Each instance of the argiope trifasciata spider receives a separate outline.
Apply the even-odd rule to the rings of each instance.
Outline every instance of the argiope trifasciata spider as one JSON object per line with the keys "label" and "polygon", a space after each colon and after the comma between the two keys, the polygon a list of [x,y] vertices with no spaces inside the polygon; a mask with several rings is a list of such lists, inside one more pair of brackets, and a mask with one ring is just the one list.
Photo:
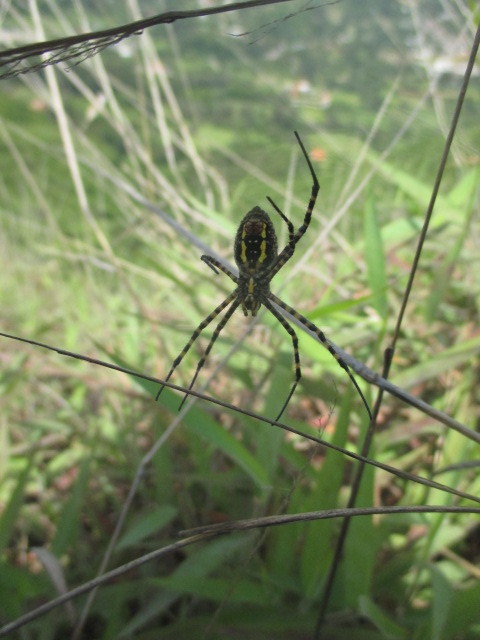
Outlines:
{"label": "argiope trifasciata spider", "polygon": [[[294,132],[310,171],[313,181],[310,198],[302,225],[295,231],[294,226],[268,195],[267,199],[288,226],[289,242],[278,255],[275,229],[267,213],[257,206],[247,213],[241,222],[235,237],[234,250],[234,257],[239,270],[238,276],[212,256],[202,255],[201,259],[216,273],[222,271],[237,285],[234,291],[205,318],[198,326],[183,349],[174,361],[166,379],[168,381],[202,331],[227,307],[227,311],[218,324],[202,357],[199,361],[188,391],[193,387],[195,381],[220,333],[236,309],[241,306],[245,316],[256,316],[262,304],[277,319],[291,337],[293,347],[295,368],[295,381],[276,419],[278,421],[290,400],[301,377],[301,370],[297,336],[294,330],[272,303],[285,310],[316,335],[348,375],[360,396],[371,419],[369,405],[347,365],[322,331],[293,308],[281,300],[270,291],[270,282],[280,269],[293,255],[296,245],[308,228],[319,189],[319,183],[311,162],[298,133]],[[165,385],[162,385],[156,396],[157,401]],[[187,391],[180,405],[180,409],[188,396]]]}

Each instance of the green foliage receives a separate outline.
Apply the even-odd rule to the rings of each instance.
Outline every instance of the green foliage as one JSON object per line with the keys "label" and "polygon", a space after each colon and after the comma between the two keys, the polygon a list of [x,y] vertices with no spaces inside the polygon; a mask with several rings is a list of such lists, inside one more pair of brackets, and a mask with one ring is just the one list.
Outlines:
{"label": "green foliage", "polygon": [[[467,12],[448,2],[455,19],[440,18],[438,1],[414,8],[399,2],[345,0],[282,18],[293,9],[287,4],[180,23],[132,37],[67,71],[43,72],[4,82],[0,112],[0,245],[3,257],[0,318],[3,330],[162,377],[197,325],[231,289],[232,283],[199,261],[200,254],[213,251],[232,261],[234,231],[246,211],[270,195],[298,226],[303,220],[311,180],[299,158],[292,131],[299,130],[319,174],[322,187],[312,224],[288,266],[272,281],[272,289],[320,327],[336,343],[375,370],[381,370],[385,336],[391,336],[421,228],[459,82],[452,42],[472,28]],[[96,576],[125,503],[126,519],[108,566],[118,566],[175,540],[177,531],[206,524],[282,513],[293,514],[346,506],[356,466],[351,460],[298,436],[200,400],[187,400],[188,410],[178,418],[179,394],[167,388],[155,405],[156,384],[2,339],[0,446],[0,623],[7,623],[58,593],[48,561],[72,588]],[[208,540],[135,568],[98,590],[82,636],[107,640],[117,638],[311,638],[339,530],[338,519],[285,525]],[[328,611],[324,638],[466,640],[479,638],[478,521],[465,514],[410,514],[352,519]],[[478,233],[479,155],[478,85],[472,84],[454,153],[443,180],[392,369],[392,381],[473,427],[478,405]],[[265,313],[247,336],[245,320],[239,312],[222,333],[195,387],[238,406],[274,417],[292,383],[292,346],[282,327]],[[477,445],[403,404],[384,398],[371,457],[475,494],[480,492]],[[343,448],[359,451],[366,427],[364,411],[337,363],[322,346],[298,330],[303,376],[284,421]],[[82,1],[73,8],[51,2],[40,14],[49,38],[66,29],[102,28],[130,20],[132,3]],[[367,467],[356,504],[453,505],[458,499]],[[22,628],[17,637],[47,640],[72,636],[68,610],[58,609]],[[30,33],[31,15],[7,9],[2,17],[5,33]],[[206,341],[199,342],[172,377],[173,383],[187,384]],[[151,0],[139,3],[142,13],[163,11]],[[73,604],[78,615],[85,603],[85,595]],[[448,69],[436,76],[437,61]],[[278,220],[279,237],[289,238]]]}
{"label": "green foliage", "polygon": [[31,459],[18,474],[13,489],[1,515],[0,524],[0,550],[3,552],[14,532],[14,527],[18,517],[23,501],[25,492],[26,484],[28,480],[32,464]]}
{"label": "green foliage", "polygon": [[373,293],[373,297],[372,301],[380,317],[385,320],[387,319],[388,308],[387,291],[387,275],[386,264],[380,229],[381,228],[373,199],[371,193],[366,206],[364,226],[365,248],[365,255],[368,272],[370,289]]}

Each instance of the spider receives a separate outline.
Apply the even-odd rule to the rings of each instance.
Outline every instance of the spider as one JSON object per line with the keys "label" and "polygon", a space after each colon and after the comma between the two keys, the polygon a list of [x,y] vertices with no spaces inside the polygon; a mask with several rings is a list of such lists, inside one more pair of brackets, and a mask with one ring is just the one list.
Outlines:
{"label": "spider", "polygon": [[[218,324],[202,357],[199,361],[191,383],[179,407],[181,409],[219,335],[237,308],[241,307],[245,316],[256,316],[262,304],[275,317],[289,335],[292,342],[294,358],[295,380],[276,420],[278,421],[286,408],[301,378],[301,369],[297,334],[274,304],[286,311],[308,329],[313,332],[346,372],[360,396],[371,420],[371,411],[365,398],[350,370],[337,351],[320,329],[290,306],[282,301],[270,291],[270,281],[292,256],[299,241],[308,229],[319,189],[319,182],[299,134],[295,131],[294,133],[310,172],[312,179],[311,193],[303,222],[296,232],[292,223],[283,213],[271,198],[267,196],[269,202],[287,225],[289,236],[288,245],[278,254],[277,239],[274,227],[270,218],[266,212],[257,206],[247,213],[241,222],[234,241],[234,256],[239,272],[238,276],[212,256],[202,254],[201,259],[217,274],[221,271],[229,277],[236,285],[235,290],[222,302],[199,324],[182,350],[175,359],[165,381],[170,379],[173,373],[202,332],[223,310],[228,309]],[[165,386],[162,384],[156,396],[157,401]]]}

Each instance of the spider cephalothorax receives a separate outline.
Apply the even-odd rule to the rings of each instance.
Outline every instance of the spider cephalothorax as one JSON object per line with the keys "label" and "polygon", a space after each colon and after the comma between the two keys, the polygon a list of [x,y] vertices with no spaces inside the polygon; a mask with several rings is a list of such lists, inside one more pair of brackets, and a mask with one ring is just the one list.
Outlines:
{"label": "spider cephalothorax", "polygon": [[[238,276],[212,256],[203,255],[201,259],[217,273],[222,270],[236,285],[235,290],[206,317],[198,326],[183,349],[174,361],[166,379],[168,381],[176,368],[202,332],[223,310],[227,310],[215,329],[203,356],[199,361],[188,391],[192,388],[205,361],[220,333],[236,309],[241,305],[244,315],[255,316],[262,305],[276,318],[290,336],[294,354],[295,380],[276,420],[278,420],[288,404],[301,377],[301,370],[297,335],[278,308],[285,310],[305,327],[314,333],[346,372],[360,395],[370,417],[371,413],[369,406],[349,368],[335,348],[322,331],[306,318],[281,300],[270,291],[270,282],[283,265],[291,258],[298,242],[308,229],[319,189],[319,182],[299,135],[294,132],[312,177],[312,189],[303,222],[296,231],[292,223],[271,199],[267,199],[286,224],[289,232],[289,241],[282,251],[278,254],[277,239],[272,222],[267,213],[258,206],[249,211],[240,223],[235,239],[234,248],[234,255],[239,271]],[[157,401],[164,387],[163,384],[156,397]],[[182,406],[188,396],[187,392],[180,406]]]}

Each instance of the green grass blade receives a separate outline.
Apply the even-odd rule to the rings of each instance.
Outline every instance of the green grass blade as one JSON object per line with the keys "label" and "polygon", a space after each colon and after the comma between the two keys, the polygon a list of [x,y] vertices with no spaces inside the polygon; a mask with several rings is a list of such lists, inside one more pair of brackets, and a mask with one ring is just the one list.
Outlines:
{"label": "green grass blade", "polygon": [[385,321],[388,311],[387,287],[386,264],[379,219],[377,213],[372,193],[370,193],[365,207],[364,218],[365,255],[368,271],[368,279],[371,290],[373,294],[372,299],[372,303],[378,312],[381,318]]}
{"label": "green grass blade", "polygon": [[81,530],[80,522],[83,505],[88,492],[89,468],[90,464],[89,459],[83,459],[80,464],[79,473],[72,492],[63,510],[62,515],[58,523],[56,534],[52,542],[51,549],[52,553],[59,558],[67,549],[75,544],[80,534]]}
{"label": "green grass blade", "polygon": [[0,516],[0,551],[4,549],[8,544],[10,539],[13,534],[16,522],[25,499],[25,489],[33,464],[33,459],[31,458],[24,467],[18,476],[15,486],[5,508]]}

